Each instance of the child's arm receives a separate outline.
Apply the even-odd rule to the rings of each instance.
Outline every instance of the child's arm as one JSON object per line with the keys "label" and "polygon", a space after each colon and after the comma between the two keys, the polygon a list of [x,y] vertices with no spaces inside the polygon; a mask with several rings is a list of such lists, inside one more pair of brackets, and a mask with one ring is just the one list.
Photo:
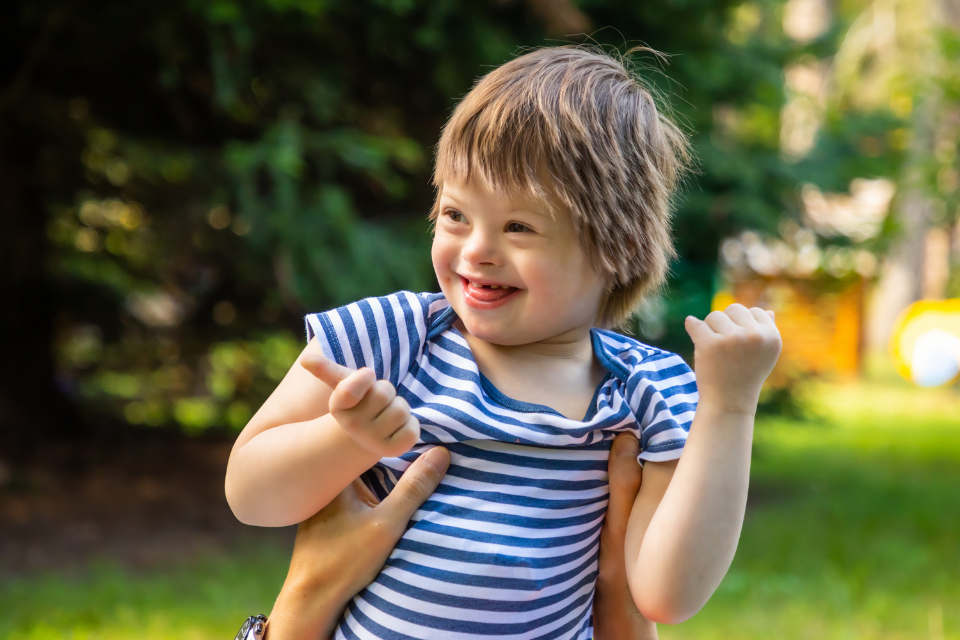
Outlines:
{"label": "child's arm", "polygon": [[771,313],[734,304],[724,312],[713,312],[703,321],[688,317],[686,325],[695,345],[695,367],[700,400],[681,458],[674,462],[648,462],[644,469],[644,479],[628,526],[626,556],[631,591],[639,610],[649,619],[663,623],[679,623],[691,617],[705,604],[724,576],[735,554],[746,506],[754,416],[761,386],[777,360],[782,343]]}
{"label": "child's arm", "polygon": [[419,424],[390,382],[376,379],[369,367],[354,371],[327,360],[314,338],[305,349],[278,387],[245,427],[235,444],[228,463],[225,486],[227,500],[238,519],[247,524],[263,526],[284,526],[301,522],[323,508],[351,482],[384,456],[398,456],[410,449],[419,435]]}

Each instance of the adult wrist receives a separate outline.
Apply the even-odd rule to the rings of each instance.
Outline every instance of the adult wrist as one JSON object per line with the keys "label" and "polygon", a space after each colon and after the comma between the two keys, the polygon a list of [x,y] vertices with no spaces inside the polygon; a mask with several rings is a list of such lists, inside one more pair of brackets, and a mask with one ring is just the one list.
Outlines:
{"label": "adult wrist", "polygon": [[597,640],[655,640],[657,636],[656,626],[643,617],[637,608],[629,589],[620,584],[602,584],[598,581],[593,610],[594,636]]}
{"label": "adult wrist", "polygon": [[320,638],[329,638],[344,608],[353,594],[347,592],[345,585],[338,585],[336,580],[321,583],[315,576],[288,576],[269,616],[268,633],[264,640],[316,640]]}
{"label": "adult wrist", "polygon": [[611,612],[621,612],[636,609],[632,594],[627,586],[620,581],[612,581],[606,582],[601,579],[597,580],[594,602],[594,611],[600,610],[603,614],[607,614]]}

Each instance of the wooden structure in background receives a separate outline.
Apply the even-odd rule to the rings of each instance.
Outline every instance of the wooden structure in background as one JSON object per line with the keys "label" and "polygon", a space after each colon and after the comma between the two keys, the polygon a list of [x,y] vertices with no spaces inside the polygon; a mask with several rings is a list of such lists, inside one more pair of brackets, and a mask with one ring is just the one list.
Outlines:
{"label": "wooden structure in background", "polygon": [[735,301],[749,307],[755,306],[774,310],[783,341],[781,356],[769,380],[770,385],[780,386],[795,374],[815,374],[848,379],[859,375],[863,355],[864,280],[858,276],[834,291],[825,291],[815,281],[782,277],[758,278],[729,284],[714,296],[713,310],[721,310]]}

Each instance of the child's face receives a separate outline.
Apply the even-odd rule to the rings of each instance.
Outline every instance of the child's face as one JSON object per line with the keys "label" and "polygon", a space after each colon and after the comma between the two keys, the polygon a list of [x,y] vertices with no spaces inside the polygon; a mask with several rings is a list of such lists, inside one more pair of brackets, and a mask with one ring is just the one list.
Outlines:
{"label": "child's face", "polygon": [[570,215],[561,210],[553,219],[540,205],[526,199],[506,198],[477,184],[461,185],[443,184],[432,254],[433,265],[442,291],[470,333],[487,342],[504,345],[517,345],[579,336],[593,325],[604,291],[603,282],[590,265],[579,245]]}

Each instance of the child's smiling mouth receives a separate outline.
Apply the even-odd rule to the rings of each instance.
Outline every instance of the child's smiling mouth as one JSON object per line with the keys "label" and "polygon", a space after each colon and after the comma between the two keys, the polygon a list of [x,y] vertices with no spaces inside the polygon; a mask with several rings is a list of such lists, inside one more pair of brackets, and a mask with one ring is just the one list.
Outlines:
{"label": "child's smiling mouth", "polygon": [[460,275],[462,292],[467,306],[479,310],[485,310],[497,308],[507,303],[520,289],[512,286],[496,283],[484,282],[477,280],[470,280]]}

